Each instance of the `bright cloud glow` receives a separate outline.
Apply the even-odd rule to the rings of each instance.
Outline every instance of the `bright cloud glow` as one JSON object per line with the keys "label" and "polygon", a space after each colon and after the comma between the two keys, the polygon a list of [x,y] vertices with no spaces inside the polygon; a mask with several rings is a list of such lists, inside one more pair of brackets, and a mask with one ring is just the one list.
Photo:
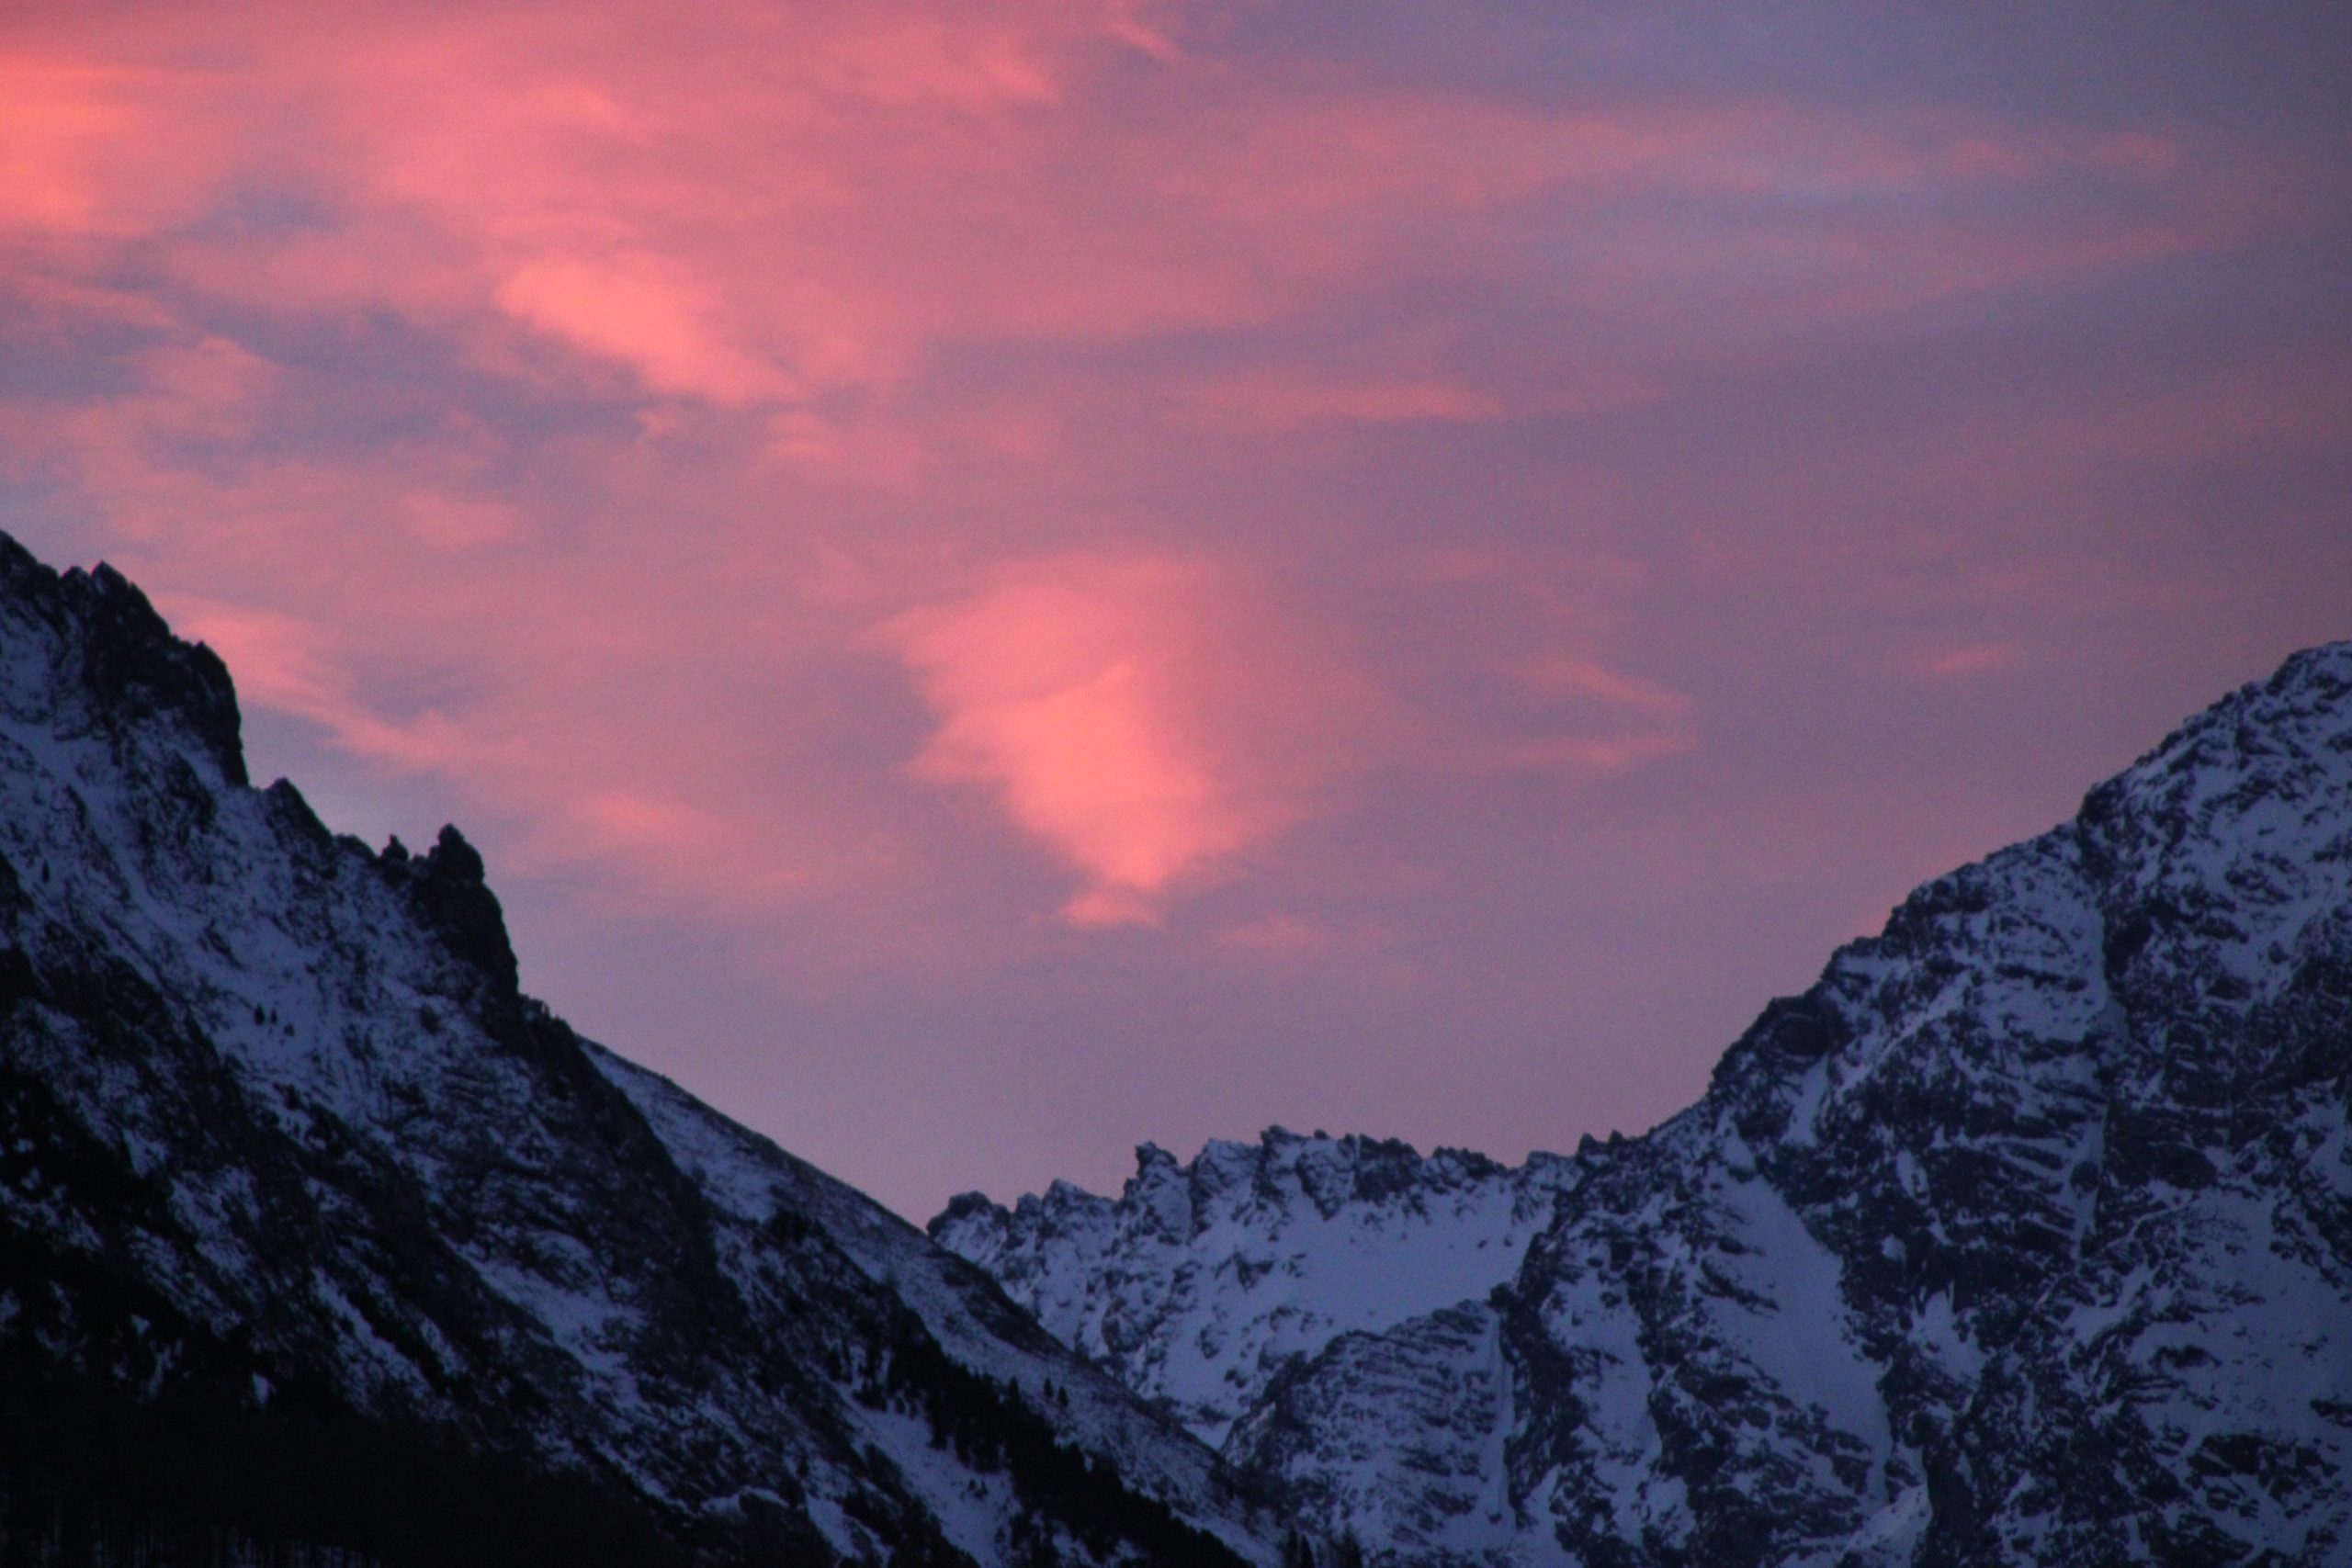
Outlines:
{"label": "bright cloud glow", "polygon": [[[1316,683],[1267,611],[1208,568],[1179,561],[1088,555],[1010,568],[974,595],[894,620],[888,635],[919,679],[942,724],[916,764],[928,778],[990,786],[1013,821],[1058,852],[1090,880],[1062,912],[1076,926],[1155,922],[1160,897],[1289,825],[1306,809],[1307,793],[1337,762],[1345,717],[1336,705],[1337,682]],[[1319,752],[1301,743],[1308,735],[1325,739]]]}

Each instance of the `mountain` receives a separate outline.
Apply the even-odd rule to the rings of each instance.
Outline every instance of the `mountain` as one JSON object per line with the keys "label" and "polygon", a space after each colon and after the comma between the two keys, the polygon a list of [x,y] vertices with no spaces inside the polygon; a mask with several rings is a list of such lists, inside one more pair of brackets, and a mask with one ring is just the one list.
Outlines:
{"label": "mountain", "polygon": [[1202,1445],[1015,1309],[989,1278],[860,1195],[587,1041],[517,988],[516,965],[479,855],[451,829],[422,855],[332,835],[290,784],[248,785],[231,680],[209,651],[175,641],[139,592],[109,569],[56,574],[0,536],[0,1557],[11,1563],[1263,1563],[1270,1532]]}
{"label": "mountain", "polygon": [[975,1193],[959,1197],[928,1227],[934,1240],[988,1270],[1052,1333],[1173,1413],[1206,1443],[1221,1443],[1234,1423],[1258,1405],[1276,1373],[1344,1333],[1386,1328],[1509,1280],[1573,1168],[1570,1161],[1540,1153],[1521,1168],[1503,1167],[1476,1154],[1442,1149],[1425,1159],[1403,1143],[1294,1134],[1276,1127],[1256,1145],[1214,1141],[1188,1166],[1150,1144],[1137,1150],[1137,1172],[1114,1201],[1060,1182],[1005,1211]]}
{"label": "mountain", "polygon": [[[1773,1002],[1724,1057],[1701,1101],[1645,1137],[1586,1146],[1544,1177],[1557,1199],[1510,1274],[1423,1230],[1396,1231],[1399,1270],[1460,1267],[1415,1289],[1453,1300],[1391,1324],[1370,1323],[1353,1281],[1380,1269],[1369,1251],[1335,1271],[1318,1261],[1332,1219],[1300,1228],[1286,1201],[1212,1204],[1205,1226],[1170,1198],[1197,1181],[1153,1156],[1115,1203],[1063,1189],[1004,1212],[963,1200],[933,1228],[1139,1393],[1186,1399],[1201,1328],[1261,1324],[1254,1280],[1286,1279],[1287,1337],[1260,1331],[1221,1452],[1304,1521],[1366,1543],[1375,1562],[1438,1565],[1843,1565],[2344,1564],[2352,1557],[2352,643],[2312,649],[2209,709],[2087,798],[2072,822],[1922,886],[1874,937],[1839,949],[1811,991]],[[1378,1201],[1341,1194],[1339,1228],[1376,1247]],[[1193,1169],[1248,1167],[1244,1155],[1216,1147]]]}

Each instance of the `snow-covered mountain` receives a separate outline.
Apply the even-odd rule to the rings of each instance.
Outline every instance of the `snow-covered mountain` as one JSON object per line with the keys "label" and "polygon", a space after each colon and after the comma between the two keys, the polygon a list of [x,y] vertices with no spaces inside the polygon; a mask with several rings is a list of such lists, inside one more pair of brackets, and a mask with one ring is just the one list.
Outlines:
{"label": "snow-covered mountain", "polygon": [[289,784],[248,787],[229,678],[209,652],[175,641],[136,589],[107,569],[56,575],[0,536],[0,1554],[12,1562],[296,1561],[309,1548],[354,1548],[340,1562],[1269,1562],[1273,1519],[1251,1514],[1205,1448],[1013,1308],[989,1279],[863,1197],[574,1033],[516,987],[515,964],[478,854],[451,829],[422,856],[330,834]]}
{"label": "snow-covered mountain", "polygon": [[[1702,1101],[1656,1131],[1541,1169],[1558,1203],[1498,1289],[1487,1251],[1381,1223],[1353,1196],[1303,1226],[1293,1201],[1183,1206],[1198,1179],[1151,1156],[1116,1203],[1062,1189],[1004,1212],[964,1200],[933,1226],[1079,1347],[1151,1395],[1194,1399],[1204,1367],[1225,1402],[1187,1410],[1230,1422],[1222,1452],[1302,1517],[1396,1564],[2024,1564],[2352,1563],[2352,643],[2310,650],[2192,720],[2051,832],[1921,887],[1873,938],[1844,947],[1805,996],[1774,1002],[1724,1057]],[[1388,1235],[1431,1310],[1384,1325],[1358,1293]],[[1239,1379],[1194,1349],[1204,1332],[1251,1337]],[[1267,1277],[1285,1280],[1282,1333],[1253,1292]],[[1193,1168],[1249,1169],[1251,1151],[1217,1147]],[[1487,1235],[1491,1213],[1474,1202],[1463,1235]],[[1324,1265],[1336,1214],[1347,1267]],[[1270,1139],[1261,1160],[1279,1170],[1292,1143]]]}
{"label": "snow-covered mountain", "polygon": [[1540,1154],[1511,1168],[1470,1153],[1442,1149],[1424,1160],[1403,1143],[1297,1135],[1276,1127],[1255,1145],[1214,1141],[1188,1166],[1150,1144],[1137,1149],[1137,1170],[1115,1201],[1059,1182],[1006,1212],[976,1193],[958,1198],[929,1226],[934,1240],[989,1270],[1055,1335],[1116,1373],[1138,1393],[1166,1404],[1205,1442],[1221,1443],[1234,1422],[1257,1406],[1278,1371],[1344,1333],[1386,1328],[1509,1280],[1573,1167],[1559,1156]]}

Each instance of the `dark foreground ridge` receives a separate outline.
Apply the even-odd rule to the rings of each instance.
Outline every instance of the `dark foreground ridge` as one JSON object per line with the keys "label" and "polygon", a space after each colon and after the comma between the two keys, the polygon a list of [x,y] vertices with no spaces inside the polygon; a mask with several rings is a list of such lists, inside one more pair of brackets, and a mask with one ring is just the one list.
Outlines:
{"label": "dark foreground ridge", "polygon": [[[1270,1134],[1261,1145],[1213,1145],[1188,1167],[1151,1149],[1115,1201],[1059,1185],[1009,1210],[967,1197],[933,1222],[933,1234],[1142,1392],[1170,1399],[1238,1471],[1324,1535],[1360,1537],[1377,1562],[1467,1568],[1709,1568],[2347,1564],[2352,1559],[2352,643],[2311,649],[2200,715],[2086,801],[2075,820],[1919,888],[1874,938],[1844,947],[1806,995],[1775,1001],[1724,1057],[1702,1100],[1654,1132],[1511,1172],[1374,1154],[1363,1142]],[[1529,1189],[1557,1194],[1536,1224],[1521,1223]]]}
{"label": "dark foreground ridge", "polygon": [[1014,1309],[989,1280],[870,1201],[584,1040],[517,989],[514,959],[479,854],[451,828],[422,856],[329,833],[289,784],[248,788],[230,677],[209,651],[175,641],[136,589],[109,570],[56,574],[0,536],[0,1561],[12,1564],[328,1562],[402,1564],[1271,1563],[1276,1523],[1251,1512],[1208,1452]]}

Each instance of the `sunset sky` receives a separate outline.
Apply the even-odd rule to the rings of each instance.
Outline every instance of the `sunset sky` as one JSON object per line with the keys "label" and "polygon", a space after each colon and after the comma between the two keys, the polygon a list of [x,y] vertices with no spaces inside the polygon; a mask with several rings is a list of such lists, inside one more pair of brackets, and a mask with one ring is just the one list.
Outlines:
{"label": "sunset sky", "polygon": [[1521,1154],[1651,1123],[1694,1098],[1724,1045],[1921,879],[2054,822],[2186,713],[2352,620],[2352,6],[2179,5],[948,3],[51,4],[0,4],[0,525],[56,565],[111,559],[235,672],[255,776],[291,775],[334,828],[417,843],[453,819],[484,850],[532,989],[580,1027],[918,1219],[965,1187],[1007,1198],[1058,1177],[1114,1188],[1144,1138],[1180,1151],[1277,1122]]}

